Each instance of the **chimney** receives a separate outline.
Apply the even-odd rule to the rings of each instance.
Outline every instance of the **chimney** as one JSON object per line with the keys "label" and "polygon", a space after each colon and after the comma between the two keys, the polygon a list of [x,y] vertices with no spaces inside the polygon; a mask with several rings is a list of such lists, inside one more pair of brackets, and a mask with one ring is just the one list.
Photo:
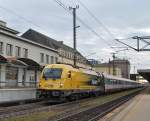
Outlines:
{"label": "chimney", "polygon": [[7,23],[1,20],[0,21],[0,26],[6,27]]}

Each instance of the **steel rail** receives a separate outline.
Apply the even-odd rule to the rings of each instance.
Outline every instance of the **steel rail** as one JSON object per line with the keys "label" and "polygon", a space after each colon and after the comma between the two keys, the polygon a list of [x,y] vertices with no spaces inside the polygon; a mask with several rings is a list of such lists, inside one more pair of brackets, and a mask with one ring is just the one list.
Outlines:
{"label": "steel rail", "polygon": [[70,114],[65,116],[66,117],[61,117],[55,120],[51,120],[54,121],[96,121],[113,110],[126,102],[131,99],[138,94],[140,94],[138,93],[142,90],[138,91],[137,91],[133,93],[127,95],[114,100],[103,104],[86,110],[79,110],[78,112],[74,113],[69,112]]}

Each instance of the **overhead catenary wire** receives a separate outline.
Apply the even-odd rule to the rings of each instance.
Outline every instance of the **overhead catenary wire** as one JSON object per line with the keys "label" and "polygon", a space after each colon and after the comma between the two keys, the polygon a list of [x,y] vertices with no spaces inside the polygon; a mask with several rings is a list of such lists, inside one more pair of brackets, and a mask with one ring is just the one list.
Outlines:
{"label": "overhead catenary wire", "polygon": [[[89,14],[98,24],[102,26],[107,33],[112,37],[114,41],[119,42],[115,40],[117,39],[114,37],[114,36],[106,26],[93,14],[88,8],[89,7],[85,7],[87,6],[82,2],[80,1],[82,0],[77,0]],[[131,38],[118,39],[121,40],[127,40],[132,38],[130,37]]]}
{"label": "overhead catenary wire", "polygon": [[[40,29],[44,30],[43,27],[40,26],[32,22],[31,20],[27,19],[24,17],[20,15],[12,10],[2,6],[0,6],[0,8],[16,16],[20,19],[22,19],[22,20],[35,26],[36,27],[40,28]],[[94,30],[89,26],[82,20],[78,17],[77,16],[77,20],[81,23],[93,33],[99,38],[103,40],[103,42],[104,40],[106,44],[110,47],[111,47],[111,44],[110,44],[102,37]],[[53,0],[58,4],[70,14],[72,14],[70,10],[60,1],[58,0]]]}
{"label": "overhead catenary wire", "polygon": [[114,36],[107,27],[95,16],[88,8],[89,7],[85,7],[87,6],[82,2],[80,1],[82,0],[78,0],[78,1],[89,14],[92,18],[93,16],[93,20],[94,18],[95,20],[99,25],[103,27],[106,32],[114,39],[116,38]]}
{"label": "overhead catenary wire", "polygon": [[[80,18],[78,16],[76,17],[78,21],[88,29],[99,38],[105,42],[111,49],[115,49],[113,48],[112,48],[110,43],[109,43],[101,36],[87,24]],[[63,3],[59,0],[54,0],[57,4],[67,11],[68,13],[72,15],[71,11],[68,9],[70,8],[68,8],[63,4],[65,3]]]}
{"label": "overhead catenary wire", "polygon": [[[113,49],[114,49],[108,42],[95,31],[83,21],[82,23],[82,19],[81,21],[79,17],[77,17],[78,21],[80,22],[94,34],[99,38],[105,41],[106,44],[107,42],[107,46],[108,45]],[[103,23],[98,20],[93,13],[92,15],[91,13],[93,12],[89,12],[89,9],[88,11],[95,20],[101,25],[103,26],[103,28],[108,32],[106,33],[110,33],[108,34],[113,38],[114,38],[113,34],[109,31],[109,28],[108,30],[106,26],[105,28],[105,24],[104,26]],[[73,14],[68,10],[67,6],[65,6],[62,2],[58,0],[54,0],[54,1],[58,1],[56,2],[65,9],[68,13]],[[121,40],[128,40],[132,38],[130,37],[128,38],[118,39]],[[117,41],[117,39],[114,39],[114,41]]]}

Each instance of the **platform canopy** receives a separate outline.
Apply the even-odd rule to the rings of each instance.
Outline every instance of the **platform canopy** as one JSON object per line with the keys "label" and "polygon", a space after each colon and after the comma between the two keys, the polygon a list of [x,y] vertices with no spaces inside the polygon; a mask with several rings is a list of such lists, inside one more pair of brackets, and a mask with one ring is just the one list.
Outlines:
{"label": "platform canopy", "polygon": [[4,56],[0,55],[0,63],[7,63],[7,60]]}
{"label": "platform canopy", "polygon": [[23,62],[28,65],[28,69],[30,69],[33,70],[31,69],[36,70],[34,69],[40,70],[41,68],[40,64],[33,60],[28,58],[19,58],[16,60],[19,60]]}
{"label": "platform canopy", "polygon": [[145,79],[150,82],[150,69],[139,69],[141,70],[137,70],[140,75]]}
{"label": "platform canopy", "polygon": [[7,60],[9,63],[8,64],[19,66],[23,66],[26,67],[28,65],[26,64],[25,63],[21,61],[16,59],[17,58],[7,58]]}

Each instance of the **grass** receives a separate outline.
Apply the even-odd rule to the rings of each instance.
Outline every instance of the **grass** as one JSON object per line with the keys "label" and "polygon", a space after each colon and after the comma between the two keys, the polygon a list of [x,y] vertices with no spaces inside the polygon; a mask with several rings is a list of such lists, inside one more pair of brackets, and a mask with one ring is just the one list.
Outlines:
{"label": "grass", "polygon": [[[138,89],[134,89],[130,90],[121,92],[108,95],[102,96],[98,98],[92,99],[94,100],[87,101],[83,103],[84,102],[77,104],[80,106],[77,108],[83,109],[95,107],[95,106],[104,104],[105,103],[113,100],[126,95],[134,92],[140,90]],[[59,115],[63,113],[63,111],[61,108],[60,110],[58,109],[56,110],[52,110],[45,112],[47,111],[42,112],[38,112],[31,114],[23,116],[14,117],[6,119],[1,120],[3,121],[43,121],[45,119],[56,116],[57,115]]]}

